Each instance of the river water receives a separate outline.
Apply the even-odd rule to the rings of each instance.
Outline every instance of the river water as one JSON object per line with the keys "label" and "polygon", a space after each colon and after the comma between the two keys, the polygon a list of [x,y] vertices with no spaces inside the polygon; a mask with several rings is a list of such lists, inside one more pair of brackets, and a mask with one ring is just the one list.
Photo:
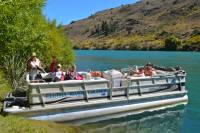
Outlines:
{"label": "river water", "polygon": [[167,109],[159,111],[150,112],[144,113],[137,115],[131,115],[115,118],[109,120],[105,120],[81,125],[80,127],[83,133],[87,133],[91,132],[92,133],[179,133],[177,132],[186,133],[200,133],[200,70],[200,53],[196,52],[158,52],[154,51],[149,52],[145,51],[122,51],[86,50],[78,50],[74,52],[76,53],[77,58],[76,62],[78,70],[83,70],[87,71],[92,70],[104,70],[116,68],[116,69],[130,66],[135,65],[143,65],[149,62],[159,65],[164,66],[181,66],[187,73],[187,83],[186,85],[188,90],[189,102],[186,107],[179,107]]}

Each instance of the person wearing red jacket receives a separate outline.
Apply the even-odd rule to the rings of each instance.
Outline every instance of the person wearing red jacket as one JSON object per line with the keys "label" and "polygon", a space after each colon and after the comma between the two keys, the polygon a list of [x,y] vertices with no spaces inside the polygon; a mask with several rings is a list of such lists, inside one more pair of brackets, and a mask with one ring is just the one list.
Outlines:
{"label": "person wearing red jacket", "polygon": [[50,66],[50,72],[54,73],[55,71],[56,73],[56,67],[57,63],[56,56],[52,56],[52,60]]}

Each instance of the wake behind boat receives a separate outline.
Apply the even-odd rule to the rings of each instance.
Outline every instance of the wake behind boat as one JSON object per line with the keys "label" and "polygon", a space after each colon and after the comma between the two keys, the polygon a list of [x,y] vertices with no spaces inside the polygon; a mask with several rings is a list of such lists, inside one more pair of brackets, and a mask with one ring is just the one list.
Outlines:
{"label": "wake behind boat", "polygon": [[157,66],[153,66],[154,70],[156,74],[151,76],[139,75],[139,76],[132,73],[143,69],[146,66],[132,67],[119,70],[108,70],[102,72],[101,76],[87,72],[79,72],[79,74],[83,76],[83,80],[68,80],[56,82],[47,82],[46,74],[38,83],[32,83],[27,79],[28,88],[25,93],[9,93],[5,99],[3,111],[6,113],[21,115],[32,119],[41,120],[48,120],[60,122],[76,120],[106,116],[113,114],[124,113],[131,111],[137,113],[143,112],[148,110],[159,109],[164,107],[182,104],[186,104],[188,99],[187,95],[187,91],[185,87],[186,79],[186,72],[180,68],[166,68]]}

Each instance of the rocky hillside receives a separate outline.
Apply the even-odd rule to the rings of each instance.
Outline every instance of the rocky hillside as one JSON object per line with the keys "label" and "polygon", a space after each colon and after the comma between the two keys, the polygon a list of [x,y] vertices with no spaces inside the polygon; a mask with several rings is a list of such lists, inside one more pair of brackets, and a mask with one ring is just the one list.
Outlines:
{"label": "rocky hillside", "polygon": [[200,0],[143,0],[133,4],[123,5],[119,7],[106,10],[98,12],[85,19],[71,22],[71,24],[65,26],[66,33],[69,36],[73,43],[74,48],[85,49],[122,49],[145,50],[158,50],[166,48],[166,39],[174,38],[171,40],[172,44],[174,40],[180,42],[175,48],[174,50],[200,50]]}

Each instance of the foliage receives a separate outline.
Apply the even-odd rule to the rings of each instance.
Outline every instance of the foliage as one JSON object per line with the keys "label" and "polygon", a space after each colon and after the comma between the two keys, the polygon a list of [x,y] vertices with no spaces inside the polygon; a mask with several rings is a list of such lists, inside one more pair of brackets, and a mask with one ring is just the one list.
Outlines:
{"label": "foliage", "polygon": [[81,46],[79,43],[73,47],[76,49],[109,49],[126,50],[153,50],[162,49],[164,44],[163,40],[157,39],[156,41],[154,35],[150,34],[145,34],[147,35],[138,35],[120,36],[120,35],[112,37],[108,37],[101,39],[103,38],[97,39],[88,39],[84,41],[81,42]]}
{"label": "foliage", "polygon": [[[64,31],[63,27],[56,27],[56,23],[54,20],[53,22],[49,22],[48,29],[50,29],[50,32],[48,34],[48,41],[45,49],[44,48],[45,53],[43,54],[44,58],[43,60],[46,61],[45,64],[48,65],[50,61],[52,56],[55,55],[56,55],[58,62],[62,64],[66,64],[71,65],[73,63],[74,59],[74,54],[72,49],[71,44],[69,40],[64,33]],[[47,52],[46,50],[47,48],[48,50]]]}
{"label": "foliage", "polygon": [[2,106],[1,101],[3,101],[3,100],[6,95],[11,89],[11,87],[8,82],[5,78],[5,77],[4,73],[0,70],[0,110]]}
{"label": "foliage", "polygon": [[181,40],[180,40],[174,36],[172,36],[168,37],[165,41],[165,50],[171,51],[175,50],[179,50],[178,49],[181,45],[182,44]]}
{"label": "foliage", "polygon": [[99,22],[95,25],[94,26],[91,30],[91,31],[88,29],[86,29],[84,33],[86,33],[90,31],[91,32],[89,36],[100,36],[98,35],[108,36],[108,34],[115,32],[116,28],[116,23],[112,21],[112,19],[109,21],[101,21]]}
{"label": "foliage", "polygon": [[[43,60],[46,59],[49,61],[52,55],[58,55],[58,59],[64,63],[69,63],[73,61],[73,54],[71,49],[70,42],[65,38],[61,28],[57,29],[55,22],[47,22],[43,16],[42,17],[41,8],[44,4],[44,0],[15,0],[11,1],[7,0],[2,1],[0,0],[0,39],[0,100],[2,101],[7,93],[11,90],[11,86],[7,79],[11,81],[13,88],[17,85],[22,83],[26,68],[26,62],[32,51],[36,51],[38,56]],[[31,133],[72,133],[77,132],[77,129],[70,127],[66,125],[59,125],[54,123],[48,122],[44,122],[28,120],[18,117],[14,116],[10,116],[6,117],[0,116],[0,129],[5,133],[24,133],[22,132]],[[0,103],[0,108],[2,107],[2,103]]]}
{"label": "foliage", "polygon": [[46,21],[41,11],[43,6],[45,2],[44,0],[5,0],[0,2],[0,22],[1,20],[0,27],[0,64],[3,68],[4,71],[12,83],[12,87],[16,88],[23,83],[26,70],[26,62],[30,56],[33,51],[37,53],[37,55],[43,62],[46,67],[49,63],[50,59],[52,55],[56,55],[59,61],[63,63],[72,63],[74,59],[73,54],[70,43],[65,37],[62,28],[56,28],[56,22],[50,22]]}
{"label": "foliage", "polygon": [[130,49],[133,50],[140,50],[141,49],[141,45],[137,43],[134,43],[130,45]]}
{"label": "foliage", "polygon": [[191,36],[185,43],[185,45],[183,47],[184,50],[188,50],[192,51],[190,50],[195,51],[200,51],[200,35],[199,34],[197,35]]}

